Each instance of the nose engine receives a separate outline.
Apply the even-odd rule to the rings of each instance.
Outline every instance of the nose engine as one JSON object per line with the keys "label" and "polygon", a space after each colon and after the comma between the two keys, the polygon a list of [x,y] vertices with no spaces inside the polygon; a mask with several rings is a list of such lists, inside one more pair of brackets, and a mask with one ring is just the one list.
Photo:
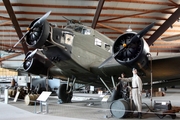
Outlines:
{"label": "nose engine", "polygon": [[149,47],[145,41],[142,37],[132,41],[131,39],[137,34],[133,32],[128,32],[118,37],[118,38],[115,42],[113,46],[113,53],[116,54],[115,57],[114,57],[117,62],[126,66],[131,67],[139,68],[140,69],[145,67],[148,63],[147,53],[149,53]]}

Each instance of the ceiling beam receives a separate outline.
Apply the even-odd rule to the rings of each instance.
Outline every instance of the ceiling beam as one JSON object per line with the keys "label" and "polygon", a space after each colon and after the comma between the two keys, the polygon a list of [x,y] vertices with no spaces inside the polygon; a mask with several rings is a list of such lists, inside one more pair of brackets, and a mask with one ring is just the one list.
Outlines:
{"label": "ceiling beam", "polygon": [[102,8],[104,4],[104,1],[106,0],[99,0],[98,5],[96,9],[96,14],[95,12],[94,18],[92,22],[92,26],[90,26],[94,29],[95,29],[100,15]]}
{"label": "ceiling beam", "polygon": [[[5,47],[10,49],[12,46],[5,44],[0,43],[1,48],[0,49],[2,49],[2,51]],[[16,45],[18,46],[13,49],[18,50],[22,50],[23,52],[23,50],[22,46],[18,45]]]}
{"label": "ceiling beam", "polygon": [[[10,18],[2,16],[0,16],[0,19],[3,20],[10,20]],[[1,13],[1,15],[2,15],[2,14]]]}
{"label": "ceiling beam", "polygon": [[117,28],[112,27],[99,23],[97,23],[98,25],[103,27],[106,28],[116,31],[122,34],[123,33],[125,33],[123,31]]}
{"label": "ceiling beam", "polygon": [[[92,9],[90,10],[98,8],[95,6],[85,6],[69,5],[54,5],[50,4],[52,5],[48,4],[34,4],[18,3],[11,3],[12,6],[15,7],[13,6],[22,7],[30,7],[30,8],[34,7],[37,8],[35,7],[42,8],[40,7],[45,8],[50,8],[65,9]],[[146,9],[142,9],[138,8],[140,9],[134,8],[123,8],[115,7],[103,6],[102,10],[120,10],[124,11],[143,12],[150,11]],[[161,11],[157,10],[157,12],[161,12],[165,13],[166,12],[171,12],[169,11]],[[0,6],[2,6],[2,3],[0,3]],[[177,7],[177,5],[174,6]],[[155,2],[154,4],[156,4]],[[165,5],[167,5],[166,3]]]}
{"label": "ceiling beam", "polygon": [[10,19],[9,21],[2,22],[1,21],[0,26],[4,26],[10,23],[11,23]]}
{"label": "ceiling beam", "polygon": [[127,15],[124,15],[112,18],[108,19],[101,20],[100,22],[103,22],[117,19],[130,17],[139,16],[145,14],[156,12],[162,12],[172,9],[176,8],[177,7],[173,7],[169,8],[162,9],[154,10],[148,10],[144,12]]}
{"label": "ceiling beam", "polygon": [[23,53],[14,53],[16,54],[12,54],[5,57],[0,58],[0,62],[1,62],[8,59],[21,55]]}
{"label": "ceiling beam", "polygon": [[23,7],[32,7],[30,8],[34,7],[38,7],[39,9],[39,7],[46,8],[54,8],[61,9],[59,8],[66,9],[96,9],[96,6],[87,6],[73,5],[59,5],[55,4],[57,5],[49,4],[34,4],[20,3],[12,3],[12,6]]}
{"label": "ceiling beam", "polygon": [[170,2],[174,4],[174,5],[178,7],[179,5],[175,2],[173,0],[169,0]]}
{"label": "ceiling beam", "polygon": [[[142,0],[106,0],[106,2],[125,2],[130,3],[145,4],[156,5],[160,5],[160,6],[162,5],[173,6],[176,4],[169,2],[163,2],[165,1],[161,2],[152,1]],[[75,7],[74,6],[66,5],[55,5],[45,4],[47,5],[39,4],[33,4],[19,3],[12,3],[12,6],[18,6],[33,7],[38,7],[49,8],[79,8],[75,6]],[[82,6],[82,8],[87,9],[90,7],[92,6],[89,6],[85,8]],[[1,2],[0,5],[1,6],[2,6]],[[93,0],[96,1],[98,0]]]}
{"label": "ceiling beam", "polygon": [[177,10],[162,24],[150,37],[147,42],[149,46],[153,44],[152,43],[156,41],[170,26],[180,17],[180,5]]}
{"label": "ceiling beam", "polygon": [[175,5],[169,2],[163,2],[165,1],[161,2],[152,1],[142,0],[106,0],[106,2],[124,2],[131,3],[144,4],[150,4],[153,5],[151,4],[157,5],[161,5],[159,6],[163,5],[171,6]]}
{"label": "ceiling beam", "polygon": [[[9,0],[3,0],[3,2],[6,8],[11,20],[18,35],[18,36],[20,40],[23,36],[23,35],[18,22],[14,13],[13,9]],[[23,47],[25,55],[28,51],[28,48],[26,44],[24,38],[21,43]]]}
{"label": "ceiling beam", "polygon": [[[106,20],[97,21],[100,22],[110,20],[112,20],[116,19],[129,17],[132,18],[136,18],[141,19],[139,18],[146,19],[150,19],[163,20],[167,20],[167,18],[166,17],[152,16],[146,15],[148,16],[141,16],[144,14],[151,13],[151,11],[147,12],[145,12],[134,14],[129,15],[119,14],[106,14],[104,13],[99,16],[104,17],[113,17],[115,18],[111,18]],[[92,13],[84,14],[86,13],[66,13],[55,12],[51,13],[51,16],[57,16],[55,17],[60,16],[77,16],[90,17],[94,17],[94,14]],[[42,15],[45,13],[43,12],[37,12],[21,11],[17,11],[13,12],[16,14],[27,15]],[[33,22],[31,21],[35,19],[25,18],[17,18],[18,21],[30,21]],[[48,19],[48,21],[53,20],[51,21],[57,22],[56,20]],[[4,11],[5,10],[0,10],[0,13]],[[167,8],[170,9],[172,8]],[[87,21],[89,21],[88,19]]]}

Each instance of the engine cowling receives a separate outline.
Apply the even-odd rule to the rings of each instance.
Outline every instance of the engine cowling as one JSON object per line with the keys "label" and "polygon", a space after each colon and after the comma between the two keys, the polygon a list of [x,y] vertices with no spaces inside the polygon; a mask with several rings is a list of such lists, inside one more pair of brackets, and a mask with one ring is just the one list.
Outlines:
{"label": "engine cowling", "polygon": [[120,36],[118,38],[115,42],[112,49],[115,56],[114,57],[117,62],[126,66],[130,67],[134,67],[138,69],[141,69],[148,65],[148,60],[147,53],[149,53],[149,47],[145,40],[142,37],[137,39],[133,41],[132,42],[132,38],[138,33],[132,32],[128,32],[124,34],[123,34]]}
{"label": "engine cowling", "polygon": [[[43,24],[39,26],[35,27],[31,30],[29,32],[26,37],[26,42],[28,45],[29,46],[35,48],[41,48],[44,44],[46,41],[49,35],[50,29],[50,28],[49,24],[47,20],[45,20]],[[40,18],[36,19],[30,24],[29,28],[31,28],[34,24],[34,23]]]}
{"label": "engine cowling", "polygon": [[43,58],[37,54],[36,53],[32,55],[29,55],[33,52],[29,52],[26,54],[25,61],[23,63],[23,67],[25,71],[33,74],[40,75],[47,75],[48,71],[48,68],[52,65],[49,63],[46,62],[48,61],[42,60]]}

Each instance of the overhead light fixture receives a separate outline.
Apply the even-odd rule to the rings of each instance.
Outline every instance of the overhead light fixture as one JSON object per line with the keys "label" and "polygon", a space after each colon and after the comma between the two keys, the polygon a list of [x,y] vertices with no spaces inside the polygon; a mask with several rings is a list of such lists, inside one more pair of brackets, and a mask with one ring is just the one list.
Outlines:
{"label": "overhead light fixture", "polygon": [[126,32],[131,32],[132,30],[130,25],[128,25],[128,30],[127,28]]}

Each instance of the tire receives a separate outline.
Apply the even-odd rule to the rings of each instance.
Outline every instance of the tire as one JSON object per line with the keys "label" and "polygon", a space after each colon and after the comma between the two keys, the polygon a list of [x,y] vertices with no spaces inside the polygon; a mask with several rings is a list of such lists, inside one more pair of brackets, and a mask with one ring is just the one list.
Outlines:
{"label": "tire", "polygon": [[[62,102],[65,103],[70,103],[73,96],[73,92],[72,91],[69,93],[67,93],[66,88],[67,84],[61,84],[58,90],[58,98],[61,99]],[[69,86],[68,91],[70,88]]]}

